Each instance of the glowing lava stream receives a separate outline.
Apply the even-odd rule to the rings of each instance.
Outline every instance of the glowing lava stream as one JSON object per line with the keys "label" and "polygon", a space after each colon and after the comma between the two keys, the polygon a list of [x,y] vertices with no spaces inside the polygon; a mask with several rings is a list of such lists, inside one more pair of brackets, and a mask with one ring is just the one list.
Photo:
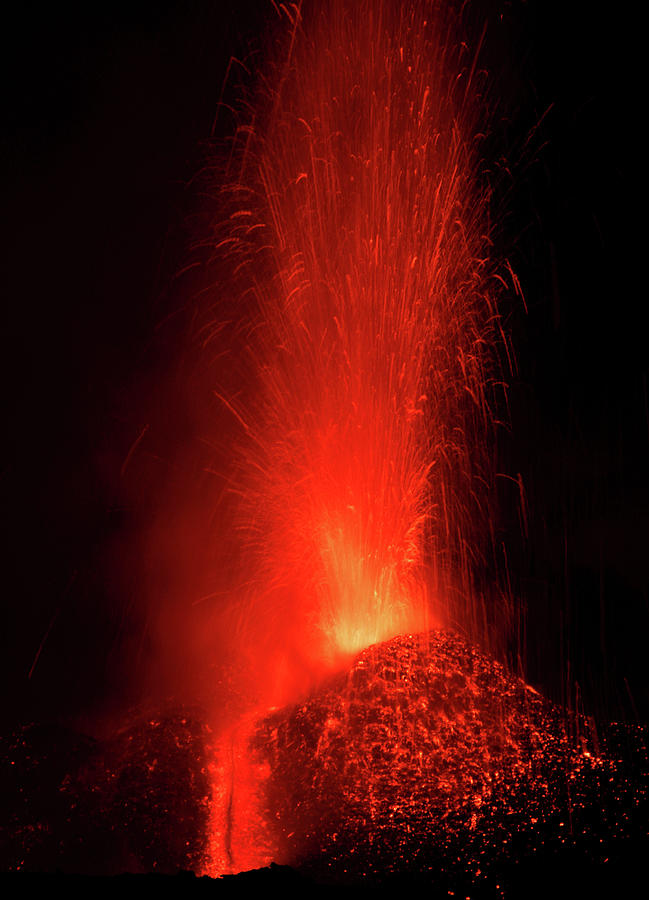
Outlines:
{"label": "glowing lava stream", "polygon": [[263,789],[270,774],[269,767],[250,756],[250,746],[259,717],[259,710],[255,710],[222,734],[213,751],[214,762],[211,771],[212,790],[210,823],[205,874],[215,876],[258,868],[277,861],[276,848],[272,845],[264,811]]}
{"label": "glowing lava stream", "polygon": [[[239,319],[236,347],[228,348],[245,374],[234,390],[217,377],[213,390],[238,431],[229,477],[249,596],[247,639],[279,648],[287,660],[299,654],[320,675],[367,647],[402,633],[423,631],[440,622],[465,618],[472,604],[471,568],[489,542],[492,408],[501,378],[494,349],[502,337],[494,296],[499,276],[489,260],[488,192],[480,176],[480,113],[483,102],[475,55],[452,36],[455,21],[443,4],[333,0],[290,11],[291,25],[281,63],[269,69],[250,123],[239,128],[219,198],[228,213],[215,227],[213,249],[233,274],[222,293],[237,298],[232,310],[217,309],[216,320]],[[251,728],[240,724],[222,739],[215,791],[215,829],[219,832],[213,870],[236,870],[261,862],[254,858],[254,795],[260,785],[245,747]],[[260,683],[276,677],[257,661]],[[234,820],[240,831],[235,852],[232,839]]]}

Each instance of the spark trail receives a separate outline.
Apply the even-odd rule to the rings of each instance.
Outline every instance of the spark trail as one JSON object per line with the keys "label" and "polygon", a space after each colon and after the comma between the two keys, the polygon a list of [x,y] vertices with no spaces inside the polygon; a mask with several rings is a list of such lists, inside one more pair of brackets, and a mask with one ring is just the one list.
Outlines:
{"label": "spark trail", "polygon": [[237,272],[231,286],[247,316],[240,348],[246,361],[245,388],[216,390],[240,432],[232,481],[237,493],[237,527],[250,562],[251,591],[310,642],[309,653],[326,659],[351,653],[401,632],[419,630],[448,612],[450,592],[467,593],[472,560],[483,551],[490,468],[491,402],[498,377],[494,351],[499,325],[493,290],[496,281],[489,257],[488,192],[480,179],[479,84],[474,55],[457,44],[442,4],[351,3],[331,2],[291,11],[290,45],[255,100],[254,121],[239,130],[222,199],[232,211],[217,229],[217,250]]}

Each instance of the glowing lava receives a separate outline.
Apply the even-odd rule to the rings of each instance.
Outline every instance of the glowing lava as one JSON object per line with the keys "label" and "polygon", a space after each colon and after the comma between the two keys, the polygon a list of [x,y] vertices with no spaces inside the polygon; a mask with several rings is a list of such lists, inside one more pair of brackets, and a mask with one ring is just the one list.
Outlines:
{"label": "glowing lava", "polygon": [[[474,613],[473,569],[488,548],[493,406],[501,382],[495,349],[502,335],[494,299],[499,276],[490,261],[489,194],[480,164],[482,86],[475,55],[453,36],[457,21],[442,4],[334,0],[289,11],[290,28],[275,65],[269,64],[248,120],[237,133],[217,199],[228,213],[216,224],[211,246],[226,273],[204,334],[221,373],[214,376],[213,390],[235,433],[224,452],[243,582],[231,592],[242,598],[237,608],[237,631],[256,675],[256,717],[263,715],[263,704],[283,705],[365,648],[400,634],[425,631],[443,621],[467,621]],[[254,818],[255,777],[246,754],[250,731],[237,724],[220,738],[215,794],[216,868],[250,865],[248,851],[232,852],[233,819]]]}

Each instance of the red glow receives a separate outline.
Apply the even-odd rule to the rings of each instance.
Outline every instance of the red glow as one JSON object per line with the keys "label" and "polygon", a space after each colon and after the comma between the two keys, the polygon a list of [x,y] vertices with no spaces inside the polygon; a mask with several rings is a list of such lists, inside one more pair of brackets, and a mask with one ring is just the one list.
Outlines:
{"label": "red glow", "polygon": [[[230,213],[216,225],[212,244],[229,273],[223,280],[206,347],[217,345],[223,334],[237,336],[224,355],[242,376],[237,381],[225,365],[214,378],[213,392],[236,434],[227,480],[245,583],[237,589],[240,655],[255,670],[257,707],[283,704],[366,647],[397,635],[461,619],[472,609],[471,569],[488,542],[492,402],[499,378],[495,351],[500,325],[494,299],[495,270],[489,259],[488,193],[479,174],[481,88],[474,55],[452,37],[453,18],[436,3],[334,2],[289,12],[290,24],[279,62],[262,73],[264,88],[253,101],[251,119],[237,132],[218,202]],[[231,798],[224,802],[222,762],[216,827],[222,847],[216,869],[252,865],[249,849],[228,847],[223,823],[232,813]],[[237,727],[222,741],[219,758],[231,757],[229,778],[241,777],[238,805],[253,791],[251,774],[240,775],[245,748]]]}

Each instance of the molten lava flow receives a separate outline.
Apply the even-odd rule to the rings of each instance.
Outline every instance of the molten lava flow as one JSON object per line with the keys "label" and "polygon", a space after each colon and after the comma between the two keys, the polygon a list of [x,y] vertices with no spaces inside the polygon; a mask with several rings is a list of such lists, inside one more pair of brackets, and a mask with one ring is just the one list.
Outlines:
{"label": "molten lava flow", "polygon": [[[400,634],[423,631],[445,619],[461,620],[472,603],[471,570],[488,543],[491,407],[499,378],[494,350],[500,326],[494,300],[495,273],[489,259],[488,193],[480,177],[478,114],[483,103],[475,58],[452,34],[452,16],[438,4],[333,0],[292,11],[288,44],[252,102],[253,119],[238,131],[218,201],[230,212],[217,225],[212,243],[226,273],[219,293],[234,299],[230,310],[222,299],[207,328],[210,348],[226,337],[231,345],[213,356],[232,365],[214,378],[213,390],[237,434],[226,450],[230,458],[227,478],[244,577],[232,593],[245,598],[238,606],[237,632],[255,674],[257,706],[285,704],[364,648]],[[245,745],[233,730],[221,743],[215,820],[221,864],[233,869],[252,863],[247,849],[233,850],[233,818],[243,819],[241,802],[222,782],[241,780],[241,794],[255,794],[253,765],[242,775]]]}

